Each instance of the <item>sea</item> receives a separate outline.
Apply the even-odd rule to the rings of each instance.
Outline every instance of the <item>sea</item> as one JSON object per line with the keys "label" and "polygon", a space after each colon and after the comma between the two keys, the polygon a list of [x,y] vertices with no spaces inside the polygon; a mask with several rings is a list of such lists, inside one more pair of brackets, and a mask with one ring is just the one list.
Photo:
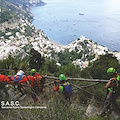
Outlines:
{"label": "sea", "polygon": [[82,36],[84,36],[88,39],[92,40],[97,43],[104,46],[109,48],[112,52],[116,50],[120,52],[120,0],[42,0],[47,4],[43,6],[36,6],[31,8],[31,12],[34,16],[34,20],[33,20],[32,24],[44,32],[50,40],[63,45],[66,45]]}

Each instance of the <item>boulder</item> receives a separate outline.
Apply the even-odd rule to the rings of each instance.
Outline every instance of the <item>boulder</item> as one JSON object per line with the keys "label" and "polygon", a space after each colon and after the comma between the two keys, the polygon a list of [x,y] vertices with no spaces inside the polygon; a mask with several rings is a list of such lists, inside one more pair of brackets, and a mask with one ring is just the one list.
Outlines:
{"label": "boulder", "polygon": [[93,104],[89,104],[86,110],[85,114],[87,117],[91,117],[95,116],[99,114],[99,111]]}

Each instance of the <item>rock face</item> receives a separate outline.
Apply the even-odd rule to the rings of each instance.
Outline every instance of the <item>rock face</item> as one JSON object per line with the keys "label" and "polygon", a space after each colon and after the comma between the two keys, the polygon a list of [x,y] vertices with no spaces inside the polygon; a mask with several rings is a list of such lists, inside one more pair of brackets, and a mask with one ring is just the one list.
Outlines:
{"label": "rock face", "polygon": [[86,111],[85,115],[89,117],[91,117],[95,116],[99,114],[99,112],[98,108],[96,108],[93,104],[89,104],[86,110]]}
{"label": "rock face", "polygon": [[12,89],[14,88],[10,88],[8,91],[9,97],[11,100],[14,98],[15,94],[14,90]]}
{"label": "rock face", "polygon": [[116,114],[114,111],[111,113],[111,117],[110,120],[114,120],[112,119],[116,120],[119,120],[120,115]]}

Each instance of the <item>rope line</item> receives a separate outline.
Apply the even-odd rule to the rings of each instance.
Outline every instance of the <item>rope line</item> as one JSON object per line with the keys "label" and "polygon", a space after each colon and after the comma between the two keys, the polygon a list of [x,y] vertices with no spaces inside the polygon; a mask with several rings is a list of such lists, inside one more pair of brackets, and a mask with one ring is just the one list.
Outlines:
{"label": "rope line", "polygon": [[86,90],[82,89],[82,87],[80,87],[74,84],[70,84],[77,88],[82,90],[92,95],[93,97],[94,95],[94,94],[89,92]]}
{"label": "rope line", "polygon": [[[101,83],[96,83],[94,84],[87,85],[83,86],[79,86],[82,88],[87,88],[93,86],[100,84]],[[72,84],[71,82],[70,84]],[[75,85],[75,84],[74,83],[74,85]]]}
{"label": "rope line", "polygon": [[[109,80],[96,79],[90,79],[78,78],[65,78],[69,80],[73,80],[76,81],[74,80],[79,81],[83,81],[96,82],[100,82],[103,83],[101,82],[105,83],[109,81]],[[60,78],[57,77],[45,76],[50,79],[54,79],[58,80]]]}

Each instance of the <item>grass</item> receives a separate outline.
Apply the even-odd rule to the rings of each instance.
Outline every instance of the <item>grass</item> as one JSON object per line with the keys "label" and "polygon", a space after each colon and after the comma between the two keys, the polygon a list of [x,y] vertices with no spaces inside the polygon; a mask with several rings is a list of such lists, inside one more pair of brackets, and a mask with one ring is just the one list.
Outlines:
{"label": "grass", "polygon": [[[91,117],[87,117],[85,114],[86,109],[89,104],[91,99],[92,99],[92,96],[85,92],[81,90],[74,90],[72,95],[71,98],[71,103],[69,106],[64,98],[63,94],[59,94],[58,92],[54,92],[52,88],[54,86],[52,85],[48,86],[50,87],[45,87],[44,92],[39,95],[39,100],[41,101],[37,104],[36,105],[31,97],[30,90],[29,91],[26,98],[21,101],[20,100],[20,105],[35,106],[45,106],[48,108],[44,109],[1,109],[0,112],[0,120],[104,120],[109,120],[110,116],[109,116],[102,118],[98,116]],[[95,102],[95,104],[96,106],[100,106],[101,103],[97,104],[97,102]]]}

